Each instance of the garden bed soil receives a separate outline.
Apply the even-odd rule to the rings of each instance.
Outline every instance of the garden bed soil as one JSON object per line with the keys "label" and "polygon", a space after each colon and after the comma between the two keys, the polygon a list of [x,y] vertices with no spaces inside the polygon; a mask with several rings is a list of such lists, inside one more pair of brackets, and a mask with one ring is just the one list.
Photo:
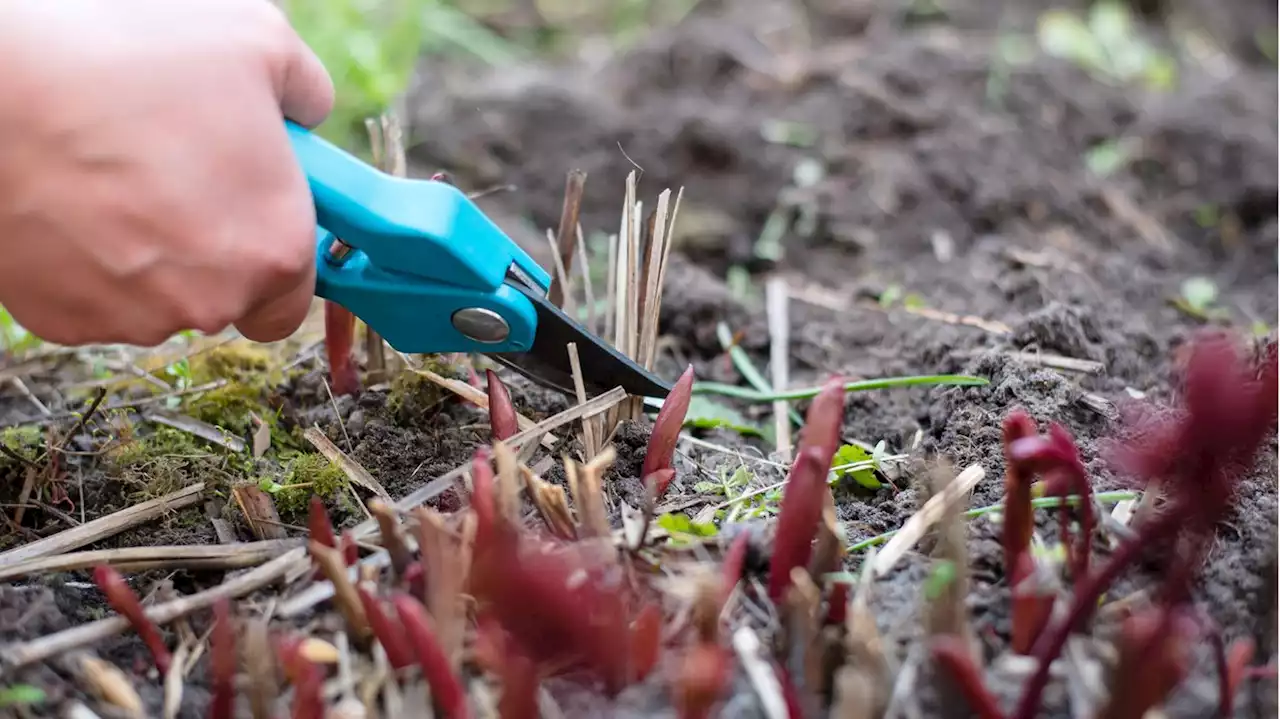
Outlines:
{"label": "garden bed soil", "polygon": [[[947,459],[957,470],[977,463],[987,472],[972,494],[972,507],[996,504],[1003,498],[1000,420],[1022,406],[1042,425],[1059,421],[1074,434],[1098,491],[1127,486],[1108,467],[1102,445],[1133,398],[1168,400],[1179,346],[1205,324],[1172,304],[1192,276],[1212,279],[1231,324],[1246,332],[1277,317],[1277,97],[1275,65],[1245,52],[1219,62],[1215,70],[1183,68],[1173,93],[1107,85],[1070,63],[1037,53],[1010,67],[997,39],[1030,29],[1047,3],[948,2],[928,18],[882,3],[809,2],[807,41],[790,21],[798,3],[703,3],[677,28],[657,31],[621,56],[491,72],[425,61],[407,113],[414,172],[447,171],[468,190],[511,182],[515,191],[489,194],[479,202],[550,267],[543,229],[559,222],[566,170],[587,171],[584,230],[615,230],[625,174],[638,167],[640,199],[683,186],[678,238],[663,302],[662,334],[673,341],[658,370],[671,379],[689,362],[700,380],[745,383],[716,336],[722,321],[761,368],[768,368],[769,338],[761,286],[743,292],[725,280],[732,267],[785,278],[792,288],[790,374],[796,387],[818,384],[833,373],[855,378],[957,372],[985,377],[988,386],[896,389],[849,395],[843,436]],[[448,398],[405,413],[389,411],[385,389],[331,403],[316,369],[291,379],[281,392],[287,419],[320,425],[397,498],[462,463],[489,437],[484,413]],[[1220,527],[1195,596],[1229,639],[1273,633],[1277,508],[1276,442],[1272,439],[1246,480],[1232,518]],[[0,644],[27,639],[103,616],[106,610],[83,572],[0,586]],[[988,662],[1006,651],[1010,626],[997,523],[978,518],[969,524],[972,620]],[[919,507],[924,475],[912,466],[875,493],[837,486],[838,512],[854,541],[896,529]],[[929,569],[924,555],[910,554],[874,586],[872,605],[881,631],[900,660],[918,649],[920,587]],[[198,506],[89,548],[217,542]],[[1197,649],[1195,668],[1168,705],[1169,717],[1208,717],[1216,705],[1216,675],[1207,651]],[[622,428],[609,481],[635,507],[647,430],[643,425]],[[742,462],[734,454],[681,445],[673,494],[692,496],[694,483]],[[761,259],[756,240],[783,197],[814,220],[811,233],[784,232],[780,258]],[[80,475],[87,519],[125,505],[118,480],[84,461]],[[505,375],[518,408],[537,420],[569,406],[566,400]],[[624,693],[622,716],[668,716],[662,686],[652,682]],[[1237,703],[1237,716],[1274,715],[1275,680],[1252,681]],[[81,692],[53,663],[15,678],[38,685],[54,700]],[[1118,141],[1133,149],[1129,161],[1102,179],[1085,162],[1092,148]],[[95,648],[127,669],[148,663],[142,644],[130,633]],[[720,429],[703,438],[746,455],[769,453],[763,442]],[[1018,695],[1024,676],[1007,667],[988,671],[987,683],[1006,702]],[[201,667],[190,678],[181,716],[203,716],[208,696]],[[167,575],[179,592],[210,585],[220,573],[141,574],[141,585]],[[1083,374],[1043,366],[1043,355],[1094,361],[1101,371]],[[809,140],[799,146],[762,140],[762,128],[782,123]],[[32,537],[66,527],[36,511],[23,530]],[[31,413],[21,396],[9,391],[0,404],[8,420]],[[1044,716],[1069,717],[1061,689],[1049,691]],[[1150,572],[1138,571],[1115,586],[1118,597],[1150,582]],[[741,697],[723,716],[761,716],[755,702]],[[751,465],[761,486],[783,479],[781,469]],[[761,424],[771,423],[768,405],[735,405]],[[966,324],[923,315],[919,308],[982,320]],[[812,184],[797,188],[794,177],[817,166],[823,172]],[[437,500],[443,510],[457,509],[461,497],[450,491]],[[1038,534],[1053,538],[1054,519],[1038,516]],[[932,691],[920,688],[925,715],[934,717]],[[161,695],[154,681],[143,696],[157,708]],[[1255,663],[1273,660],[1268,639]],[[856,571],[865,555],[852,554],[847,566]],[[881,304],[897,291],[911,301]]]}

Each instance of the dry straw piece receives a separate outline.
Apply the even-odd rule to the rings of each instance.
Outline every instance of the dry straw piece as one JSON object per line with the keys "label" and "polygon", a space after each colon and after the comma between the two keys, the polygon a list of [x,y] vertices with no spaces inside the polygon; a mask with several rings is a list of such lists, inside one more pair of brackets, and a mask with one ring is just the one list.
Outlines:
{"label": "dry straw piece", "polygon": [[[672,236],[683,192],[681,187],[672,199],[671,189],[665,189],[658,196],[653,209],[646,217],[644,203],[637,199],[638,174],[634,170],[627,176],[618,232],[609,236],[606,271],[607,279],[603,329],[596,326],[594,294],[586,267],[593,258],[587,258],[578,217],[586,174],[573,170],[566,179],[566,195],[558,232],[549,238],[555,254],[556,271],[551,294],[552,300],[567,311],[574,306],[573,262],[576,251],[581,269],[587,328],[599,332],[621,353],[651,372],[657,357],[659,320],[663,288],[672,246]],[[643,397],[631,397],[599,419],[584,421],[585,460],[589,461],[609,440],[620,422],[638,418],[643,411]],[[571,351],[571,361],[576,365],[576,347]],[[583,393],[579,390],[579,402],[584,401]]]}

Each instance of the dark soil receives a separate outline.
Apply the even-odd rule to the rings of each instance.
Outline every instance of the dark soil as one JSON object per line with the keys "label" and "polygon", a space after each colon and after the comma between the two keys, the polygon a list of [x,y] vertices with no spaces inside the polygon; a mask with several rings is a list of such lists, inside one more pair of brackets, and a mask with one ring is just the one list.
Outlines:
{"label": "dark soil", "polygon": [[[1000,53],[1000,37],[1030,30],[1049,2],[948,1],[926,14],[923,2],[703,2],[679,27],[655,32],[622,56],[492,72],[435,59],[425,62],[409,105],[414,171],[448,170],[468,190],[513,183],[516,191],[487,195],[481,205],[549,267],[544,229],[558,224],[566,170],[587,170],[583,230],[615,230],[625,175],[639,166],[641,199],[683,186],[679,240],[663,303],[662,333],[676,342],[658,369],[670,378],[691,362],[699,379],[743,383],[715,335],[716,322],[726,322],[767,377],[769,339],[760,289],[767,274],[784,276],[792,286],[790,372],[796,386],[815,385],[833,373],[862,377],[961,372],[990,379],[987,387],[902,389],[850,395],[843,435],[904,453],[919,435],[922,450],[961,468],[978,462],[987,475],[973,492],[972,507],[1002,500],[1000,421],[1014,407],[1026,408],[1041,425],[1059,421],[1074,434],[1098,491],[1125,487],[1099,451],[1127,401],[1168,398],[1176,350],[1203,322],[1172,306],[1184,280],[1197,275],[1213,280],[1228,323],[1244,330],[1277,319],[1277,81],[1274,63],[1257,53],[1247,28],[1276,23],[1274,7],[1255,2],[1177,5],[1234,50],[1211,71],[1188,63],[1179,70],[1177,91],[1158,93],[1099,82],[1079,67],[1038,54],[1010,67]],[[338,402],[339,424],[316,369],[286,384],[285,422],[320,426],[398,498],[465,461],[489,437],[485,415],[456,399],[427,392],[398,412],[382,387]],[[1246,479],[1234,516],[1220,528],[1195,597],[1229,638],[1273,635],[1277,488],[1274,440]],[[0,645],[41,636],[106,614],[87,572],[0,585]],[[971,617],[989,663],[1008,648],[1009,617],[996,522],[970,522]],[[926,474],[914,464],[877,493],[838,488],[839,513],[854,541],[896,529],[919,507]],[[898,660],[915,656],[926,557],[911,553],[875,587],[872,606]],[[91,547],[217,542],[201,505]],[[1170,718],[1211,716],[1217,703],[1216,676],[1206,647],[1199,647],[1195,669],[1167,707]],[[637,507],[646,427],[627,425],[615,437],[618,458],[608,476],[616,496]],[[691,497],[692,485],[740,462],[733,455],[682,446],[672,496]],[[118,479],[90,461],[79,464],[88,520],[126,505]],[[784,232],[780,260],[760,259],[754,250],[763,225],[783,200],[812,222],[811,232]],[[1008,332],[946,322],[877,302],[893,287],[933,310],[983,318]],[[670,716],[664,688],[653,681],[624,693],[620,716]],[[566,400],[504,374],[520,410],[536,419],[566,408]],[[1275,680],[1253,681],[1236,701],[1236,716],[1274,716]],[[53,703],[82,691],[53,663],[13,678],[44,687]],[[1085,163],[1090,149],[1119,140],[1134,148],[1128,163],[1104,179]],[[93,649],[129,670],[148,664],[141,642],[129,634]],[[182,593],[220,580],[220,575],[152,572],[134,577],[141,592],[166,578]],[[1058,355],[1102,364],[1096,375],[1042,367],[1015,353]],[[765,141],[760,128],[780,120],[804,129],[813,141],[801,147]],[[54,515],[36,511],[8,546],[66,529]],[[188,683],[182,716],[204,716],[203,660]],[[986,681],[1008,703],[1019,694],[1023,676],[993,667]],[[749,454],[770,452],[763,443],[720,430],[705,439]],[[25,400],[12,391],[0,399],[0,419],[29,416]],[[743,295],[725,280],[731,267],[746,268],[760,284]],[[760,716],[744,685],[723,716]],[[1110,596],[1123,596],[1149,583],[1156,569],[1123,578]],[[1044,716],[1069,717],[1062,689],[1050,688]],[[797,167],[816,165],[824,171],[815,184],[795,186]],[[577,706],[564,695],[561,707],[577,716],[602,715],[599,706]],[[159,683],[139,681],[152,711],[158,716]],[[752,467],[761,485],[782,480],[781,469]],[[1056,523],[1046,512],[1038,517],[1038,534],[1054,538]],[[450,491],[436,501],[441,510],[457,509],[462,498]],[[1174,42],[1159,23],[1145,29],[1163,46]],[[936,716],[928,686],[918,691],[927,716]],[[738,405],[768,423],[767,408]],[[333,508],[344,526],[361,517]],[[1273,660],[1268,639],[1255,664]]]}

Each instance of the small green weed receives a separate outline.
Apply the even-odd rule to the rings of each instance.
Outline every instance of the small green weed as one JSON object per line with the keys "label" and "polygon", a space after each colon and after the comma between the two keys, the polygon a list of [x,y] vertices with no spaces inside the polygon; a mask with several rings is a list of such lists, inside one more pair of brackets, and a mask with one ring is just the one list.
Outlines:
{"label": "small green weed", "polygon": [[1213,281],[1205,277],[1196,276],[1185,279],[1180,288],[1180,295],[1171,299],[1172,304],[1178,309],[1189,316],[1204,321],[1211,321],[1217,319],[1224,319],[1229,316],[1229,312],[1216,304],[1219,296],[1219,290]]}
{"label": "small green weed", "polygon": [[1153,90],[1170,90],[1177,82],[1177,66],[1173,57],[1159,50],[1139,33],[1127,4],[1111,0],[1093,3],[1085,19],[1064,9],[1049,10],[1041,16],[1038,26],[1038,37],[1041,48],[1050,55],[1066,59],[1083,68],[1099,81],[1120,85],[1138,82]]}
{"label": "small green weed", "polygon": [[19,324],[7,309],[0,307],[0,352],[19,354],[36,348],[41,345],[42,341]]}
{"label": "small green weed", "polygon": [[46,699],[46,694],[42,689],[28,684],[18,684],[0,689],[0,708],[22,707],[42,704]]}
{"label": "small green weed", "polygon": [[761,437],[766,435],[758,424],[752,422],[735,409],[705,396],[695,395],[690,398],[690,403],[684,422],[684,427],[699,429],[729,429],[743,435]]}
{"label": "small green weed", "polygon": [[757,479],[744,464],[731,471],[726,467],[720,469],[717,482],[707,481],[699,482],[694,485],[694,490],[700,493],[722,495],[730,505],[728,511],[721,509],[716,511],[715,518],[721,521],[739,521],[743,518],[755,518],[774,515],[779,510],[782,493],[782,486],[778,485],[759,490],[751,490]]}
{"label": "small green weed", "polygon": [[1096,176],[1102,178],[1109,177],[1126,166],[1132,158],[1133,151],[1131,146],[1118,140],[1107,140],[1091,147],[1085,154],[1085,163],[1090,172]]}
{"label": "small green weed", "polygon": [[700,523],[694,521],[684,514],[667,513],[655,518],[655,523],[670,535],[673,544],[679,545],[692,543],[704,538],[718,535],[718,529],[714,523]]}
{"label": "small green weed", "polygon": [[906,293],[900,284],[895,283],[890,285],[878,296],[878,302],[882,308],[888,309],[900,303],[905,309],[921,309],[927,305],[923,297],[917,293]]}
{"label": "small green weed", "polygon": [[877,443],[876,452],[869,452],[861,446],[853,444],[841,445],[833,456],[832,469],[837,478],[850,479],[863,488],[877,490],[883,486],[876,473],[880,468],[880,460],[884,453],[885,442]]}

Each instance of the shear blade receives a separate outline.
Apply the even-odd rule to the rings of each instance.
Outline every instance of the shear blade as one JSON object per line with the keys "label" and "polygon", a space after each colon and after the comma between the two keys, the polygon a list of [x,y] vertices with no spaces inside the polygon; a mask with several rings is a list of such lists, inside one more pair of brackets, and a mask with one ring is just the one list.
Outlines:
{"label": "shear blade", "polygon": [[543,386],[558,390],[572,396],[576,393],[568,350],[568,344],[576,344],[584,387],[588,396],[596,396],[620,386],[630,395],[665,398],[672,387],[575,322],[545,297],[519,282],[510,282],[510,286],[526,295],[534,304],[538,319],[537,330],[533,346],[525,353],[493,353],[486,355]]}

